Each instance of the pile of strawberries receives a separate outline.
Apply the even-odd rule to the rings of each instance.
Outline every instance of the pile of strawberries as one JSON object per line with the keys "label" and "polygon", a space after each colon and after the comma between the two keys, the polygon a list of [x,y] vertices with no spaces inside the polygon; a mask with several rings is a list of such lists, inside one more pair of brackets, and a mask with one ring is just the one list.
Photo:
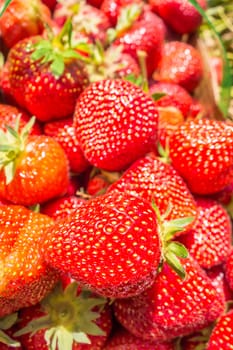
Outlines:
{"label": "pile of strawberries", "polygon": [[[195,45],[202,16],[188,0],[111,0],[67,1],[13,0],[9,4],[1,0],[2,12],[0,19],[1,48],[3,60],[0,75],[1,100],[0,109],[0,349],[43,350],[196,350],[233,350],[233,311],[231,307],[233,294],[233,251],[232,240],[233,190],[233,122],[228,119],[223,120],[220,111],[212,118],[211,107],[202,103],[196,92],[204,78],[205,68],[202,55]],[[209,4],[204,0],[198,0],[199,6],[205,10]],[[221,64],[215,73],[221,83]]]}

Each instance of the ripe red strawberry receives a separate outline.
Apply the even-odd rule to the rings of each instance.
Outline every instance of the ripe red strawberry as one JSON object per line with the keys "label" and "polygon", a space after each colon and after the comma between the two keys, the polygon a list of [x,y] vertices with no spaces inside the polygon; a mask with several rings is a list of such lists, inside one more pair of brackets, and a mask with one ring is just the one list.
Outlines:
{"label": "ripe red strawberry", "polygon": [[177,130],[171,135],[169,144],[170,154],[170,158],[173,166],[177,170],[187,183],[191,191],[198,194],[210,194],[220,191],[231,183],[233,178],[233,128],[232,124],[221,121],[204,119],[192,120],[186,122],[179,126]]}
{"label": "ripe red strawberry", "polygon": [[227,281],[231,289],[233,290],[233,249],[231,249],[231,251],[228,256],[226,261],[225,268],[225,272]]}
{"label": "ripe red strawberry", "polygon": [[69,274],[81,284],[100,294],[112,297],[123,297],[138,294],[152,283],[156,274],[161,255],[160,251],[161,247],[158,231],[158,225],[155,214],[150,204],[133,196],[113,192],[106,195],[97,197],[80,206],[74,214],[58,222],[50,232],[44,243],[43,249],[46,261],[52,266],[59,270]]}
{"label": "ripe red strawberry", "polygon": [[[0,28],[2,37],[7,47],[10,48],[14,45],[19,41],[25,38],[36,35],[41,34],[44,30],[46,24],[51,24],[51,14],[49,8],[39,0],[21,1],[23,0],[12,0],[3,14],[0,19]],[[0,1],[0,7],[4,4],[3,0]]]}
{"label": "ripe red strawberry", "polygon": [[232,349],[233,339],[233,310],[232,310],[227,313],[222,315],[218,320],[215,327],[214,328],[209,341],[206,348],[208,350],[220,350],[218,349],[230,350]]}
{"label": "ripe red strawberry", "polygon": [[123,328],[116,329],[112,335],[107,342],[105,348],[104,346],[104,350],[174,350],[174,344],[170,342],[162,343],[148,341],[141,338],[136,337],[132,334],[122,327]]}
{"label": "ripe red strawberry", "polygon": [[31,121],[23,129],[19,135],[17,126],[13,130],[9,128],[6,133],[1,132],[1,138],[2,142],[0,150],[5,150],[0,153],[1,168],[0,173],[0,197],[16,204],[20,204],[28,206],[44,202],[54,197],[63,195],[67,190],[69,177],[67,157],[58,142],[51,137],[43,135],[28,135]]}
{"label": "ripe red strawberry", "polygon": [[62,2],[58,2],[53,14],[53,18],[55,22],[59,26],[63,26],[66,20],[69,18],[71,19],[73,30],[73,40],[75,40],[77,33],[77,39],[80,34],[89,39],[93,42],[98,41],[105,44],[107,40],[107,30],[110,26],[109,20],[105,13],[99,9],[86,3],[86,1],[81,1],[78,7],[76,1],[72,0],[67,0]]}
{"label": "ripe red strawberry", "polygon": [[43,3],[50,8],[51,11],[53,11],[57,3],[57,0],[42,0]]}
{"label": "ripe red strawberry", "polygon": [[[18,105],[24,108],[43,122],[66,117],[73,113],[76,100],[79,95],[88,84],[88,79],[86,71],[82,62],[78,59],[80,55],[69,47],[65,47],[58,41],[58,37],[54,37],[52,41],[44,39],[40,36],[35,36],[22,40],[12,47],[7,58],[8,78],[12,96],[17,101]],[[20,61],[17,57],[21,57]]]}
{"label": "ripe red strawberry", "polygon": [[133,334],[146,340],[157,341],[165,341],[197,331],[207,326],[223,313],[224,303],[221,297],[213,286],[205,273],[195,261],[190,258],[183,261],[187,274],[184,280],[180,279],[178,275],[165,263],[161,271],[157,276],[152,286],[139,295],[131,298],[119,299],[114,302],[115,316],[120,323]]}
{"label": "ripe red strawberry", "polygon": [[[190,1],[186,0],[149,0],[149,3],[154,11],[159,14],[173,30],[181,34],[190,33],[196,31],[200,25],[202,21],[202,16],[191,3]],[[206,0],[197,0],[198,4],[204,9],[208,6]]]}
{"label": "ripe red strawberry", "polygon": [[142,19],[135,22],[131,27],[131,28],[124,33],[117,39],[112,44],[114,47],[119,45],[123,45],[123,52],[131,55],[135,60],[139,61],[138,54],[140,51],[145,52],[146,56],[146,64],[148,76],[150,77],[157,67],[161,59],[165,36],[165,29],[164,24],[160,18],[155,15],[153,17],[151,16],[146,19]]}
{"label": "ripe red strawberry", "polygon": [[38,304],[32,307],[21,309],[19,313],[20,322],[17,324],[19,330],[16,333],[16,339],[19,339],[25,350],[36,350],[34,349],[47,350],[53,348],[57,350],[62,350],[66,349],[75,350],[101,350],[110,332],[112,324],[111,317],[111,312],[106,300],[92,294],[88,291],[80,291],[75,281],[64,288],[60,284],[47,296],[41,301],[41,305]]}
{"label": "ripe red strawberry", "polygon": [[45,238],[46,229],[53,226],[53,220],[47,216],[39,213],[36,213],[22,206],[8,205],[0,206],[1,254],[1,268],[0,291],[0,317],[11,313],[20,309],[37,303],[52,289],[58,278],[58,274],[51,268],[46,265],[40,253],[41,244]]}
{"label": "ripe red strawberry", "polygon": [[45,214],[51,217],[56,220],[58,220],[68,216],[72,214],[74,211],[85,203],[85,199],[77,197],[73,195],[74,196],[67,196],[60,198],[54,199],[46,203],[41,207],[40,212]]}
{"label": "ripe red strawberry", "polygon": [[203,74],[203,68],[202,59],[198,50],[189,44],[184,42],[176,41],[171,41],[164,44],[163,51],[158,67],[153,76],[155,80],[158,80],[162,82],[176,83],[176,84],[180,85],[188,91],[193,92],[200,82],[202,78]]}
{"label": "ripe red strawberry", "polygon": [[117,23],[118,18],[122,9],[131,5],[135,4],[135,3],[140,5],[143,2],[140,0],[103,0],[101,5],[100,7],[102,11],[106,14],[112,26],[115,27]]}
{"label": "ripe red strawberry", "polygon": [[[154,201],[159,210],[162,215],[171,207],[166,219],[171,220],[187,217],[191,217],[195,218],[197,214],[196,204],[184,181],[174,169],[171,165],[164,162],[159,158],[152,155],[140,159],[133,163],[123,174],[119,180],[114,183],[109,187],[108,191],[117,190],[121,192],[128,192],[134,195],[147,200],[151,203]],[[191,223],[185,230],[186,230],[194,224]]]}
{"label": "ripe red strawberry", "polygon": [[219,265],[207,270],[206,271],[209,278],[211,279],[212,283],[219,293],[223,295],[223,298],[227,301],[231,301],[233,297],[233,292],[230,288],[225,276],[224,265]]}
{"label": "ripe red strawberry", "polygon": [[160,98],[155,100],[156,105],[162,107],[173,107],[177,108],[181,112],[185,119],[189,116],[191,106],[193,102],[193,100],[189,93],[183,88],[177,84],[171,83],[160,82],[156,82],[150,85],[149,91],[151,95],[155,94],[155,95],[160,93],[165,95]]}
{"label": "ripe red strawberry", "polygon": [[90,164],[84,156],[82,150],[80,149],[79,142],[74,128],[75,127],[66,125],[62,128],[59,129],[57,134],[54,138],[61,146],[64,150],[68,160],[70,169],[71,172],[79,174],[87,170],[90,166]]}
{"label": "ripe red strawberry", "polygon": [[55,138],[57,135],[60,129],[64,128],[66,126],[72,126],[73,124],[73,119],[72,117],[68,117],[66,118],[57,120],[49,122],[43,124],[43,131],[45,135],[50,136]]}
{"label": "ripe red strawberry", "polygon": [[189,252],[198,262],[200,266],[207,269],[220,264],[224,263],[230,251],[231,245],[232,228],[230,218],[225,209],[217,202],[213,200],[205,198],[196,198],[197,208],[197,216],[196,220],[193,224],[191,229],[179,238],[179,241],[184,244]]}
{"label": "ripe red strawberry", "polygon": [[91,177],[88,181],[86,190],[89,195],[93,196],[97,196],[101,194],[105,193],[110,184],[110,183],[107,178],[103,177],[105,176],[101,174],[96,174],[95,176]]}
{"label": "ripe red strawberry", "polygon": [[92,83],[81,95],[77,102],[74,115],[74,125],[81,149],[89,162],[97,167],[107,170],[113,171],[117,171],[125,168],[136,159],[155,148],[157,137],[158,112],[152,98],[143,92],[141,88],[127,81],[117,79],[115,80],[108,79]]}
{"label": "ripe red strawberry", "polygon": [[[23,130],[21,129],[29,122],[30,118],[30,116],[24,111],[17,107],[6,104],[1,104],[0,102],[0,129],[6,131],[6,125],[8,125],[14,128],[17,118],[20,118],[19,123],[20,123],[19,128],[19,130]],[[43,134],[42,133],[42,132],[40,124],[36,121],[32,127],[31,131],[30,129],[30,134],[37,135]]]}

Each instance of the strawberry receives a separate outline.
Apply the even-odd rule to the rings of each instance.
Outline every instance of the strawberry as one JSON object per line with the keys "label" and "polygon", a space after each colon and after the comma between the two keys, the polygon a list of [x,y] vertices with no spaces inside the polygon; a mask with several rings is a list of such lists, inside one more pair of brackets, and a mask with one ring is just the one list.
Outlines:
{"label": "strawberry", "polygon": [[49,7],[50,10],[53,11],[57,3],[57,0],[42,0],[43,3],[48,7]]}
{"label": "strawberry", "polygon": [[101,194],[105,193],[110,184],[108,180],[104,175],[100,174],[96,174],[96,175],[90,178],[87,184],[87,193],[92,196],[97,196]]}
{"label": "strawberry", "polygon": [[140,6],[141,4],[142,6],[142,1],[140,0],[132,1],[134,0],[103,0],[101,5],[100,7],[102,11],[106,14],[112,26],[115,27],[117,23],[118,18],[120,15],[122,9],[128,7],[128,9],[130,5],[134,5],[135,3]]}
{"label": "strawberry", "polygon": [[181,112],[185,119],[189,116],[191,106],[193,102],[193,100],[189,93],[183,88],[177,84],[171,83],[160,82],[156,82],[151,84],[149,91],[152,96],[160,93],[165,95],[155,100],[156,105],[162,107],[176,107]]}
{"label": "strawberry", "polygon": [[215,350],[219,349],[230,350],[232,349],[233,339],[233,310],[232,310],[227,313],[222,315],[218,320],[215,327],[214,328],[209,341],[206,348],[208,350]]}
{"label": "strawberry", "polygon": [[141,88],[127,81],[118,79],[114,80],[110,79],[95,82],[89,85],[77,100],[74,115],[74,127],[76,131],[76,136],[79,141],[79,145],[86,158],[91,164],[103,169],[113,171],[117,171],[125,168],[136,159],[155,148],[157,137],[158,112],[151,97],[143,92]]}
{"label": "strawberry", "polygon": [[43,124],[43,131],[45,135],[50,136],[54,138],[56,137],[60,129],[62,129],[67,126],[68,127],[73,125],[73,119],[72,117],[68,117],[66,118],[65,118],[53,121],[47,122]]}
{"label": "strawberry", "polygon": [[[7,57],[8,79],[12,96],[17,101],[18,105],[24,108],[43,122],[67,117],[73,113],[76,100],[78,96],[88,84],[88,78],[83,63],[79,58],[86,59],[76,51],[71,48],[70,43],[64,44],[64,39],[62,39],[70,28],[68,23],[62,32],[55,36],[51,40],[38,36],[31,37],[22,40],[12,47]],[[21,57],[20,61],[17,57]]]}
{"label": "strawberry", "polygon": [[[44,31],[44,24],[52,24],[50,9],[39,0],[21,1],[23,0],[12,0],[5,11],[0,19],[0,28],[1,32],[4,42],[9,49],[19,41],[28,37],[40,34]],[[1,0],[0,3],[1,7],[5,2]]]}
{"label": "strawberry", "polygon": [[122,328],[117,329],[109,339],[106,344],[106,345],[103,350],[174,350],[174,346],[171,342],[161,343],[148,341],[140,338],[136,337],[132,334],[122,327]]}
{"label": "strawberry", "polygon": [[58,222],[45,241],[43,249],[46,261],[52,266],[70,275],[83,285],[100,294],[113,297],[122,297],[139,293],[152,283],[157,272],[158,265],[160,261],[160,242],[156,217],[150,204],[130,195],[114,192],[107,195],[97,197],[85,203],[72,215]]}
{"label": "strawberry", "polygon": [[93,42],[98,41],[105,44],[107,39],[106,33],[108,28],[110,27],[110,23],[105,13],[99,9],[86,3],[85,1],[80,1],[77,6],[77,1],[73,0],[67,0],[65,1],[59,1],[58,5],[56,6],[53,14],[53,18],[55,22],[59,26],[63,26],[65,22],[68,18],[71,18],[73,29],[73,38],[75,41],[76,33],[81,34],[89,39]]}
{"label": "strawberry", "polygon": [[224,265],[219,265],[207,270],[206,271],[209,278],[211,279],[212,283],[219,293],[222,293],[223,297],[226,301],[231,301],[233,297],[233,292],[230,288],[226,278],[224,269]]}
{"label": "strawberry", "polygon": [[52,349],[61,350],[67,349],[68,350],[101,350],[111,329],[111,314],[110,309],[105,299],[99,297],[92,294],[88,291],[80,291],[74,281],[63,289],[62,285],[58,284],[53,291],[44,298],[41,303],[31,307],[21,309],[19,314],[20,320],[17,326],[18,330],[15,334],[26,350],[33,350],[37,349],[44,350]]}
{"label": "strawberry", "polygon": [[209,269],[208,268],[224,263],[230,251],[231,245],[232,228],[230,218],[225,209],[217,202],[213,200],[204,198],[196,198],[197,208],[197,216],[196,220],[192,226],[191,230],[190,230],[180,237],[179,241],[185,245],[191,255],[197,260],[201,267]]}
{"label": "strawberry", "polygon": [[[151,5],[153,11],[155,11],[160,17],[164,19],[169,26],[175,31],[181,34],[191,33],[197,30],[202,22],[202,16],[191,3],[190,1],[186,0],[167,0],[163,1],[157,0],[149,0],[149,4]],[[204,9],[208,6],[206,0],[197,0],[198,4]]]}
{"label": "strawberry", "polygon": [[221,121],[204,119],[192,120],[184,122],[170,137],[169,146],[171,163],[187,183],[191,191],[198,194],[211,194],[220,191],[231,183],[233,178],[233,128],[232,124]]}
{"label": "strawberry", "polygon": [[1,132],[1,138],[2,142],[0,150],[0,162],[1,166],[0,175],[0,197],[16,204],[20,204],[28,206],[44,202],[54,197],[62,195],[67,191],[69,176],[67,158],[59,143],[52,138],[44,135],[28,135],[33,119],[27,124],[19,134],[18,132],[18,122],[14,129],[8,127],[7,133]]}
{"label": "strawberry", "polygon": [[152,286],[139,295],[131,298],[119,299],[114,302],[114,312],[117,319],[125,328],[136,336],[146,340],[155,341],[167,341],[199,330],[207,326],[223,313],[224,303],[221,297],[213,286],[207,276],[197,263],[190,258],[183,260],[186,271],[186,277],[183,281],[165,262],[161,271],[157,276]]}
{"label": "strawberry", "polygon": [[165,43],[163,49],[163,53],[157,69],[153,75],[154,79],[162,82],[175,83],[180,85],[188,91],[192,93],[199,84],[203,76],[203,65],[201,56],[198,50],[191,45],[187,43],[178,41],[170,41]]}
{"label": "strawberry", "polygon": [[[196,218],[197,213],[197,209],[195,201],[183,180],[171,165],[164,162],[159,158],[151,155],[139,159],[130,166],[123,174],[118,181],[114,183],[109,187],[108,191],[117,190],[121,192],[128,192],[134,195],[148,200],[151,204],[153,200],[162,215],[169,209],[167,220],[174,220],[179,218],[190,217]],[[192,227],[193,223],[186,227],[188,231],[188,227]]]}
{"label": "strawberry", "polygon": [[231,251],[228,256],[226,261],[225,268],[225,272],[227,281],[231,289],[233,290],[233,249],[231,249]]}
{"label": "strawberry", "polygon": [[58,273],[46,265],[40,253],[40,249],[47,228],[53,227],[53,220],[47,216],[39,213],[34,212],[22,206],[14,205],[2,205],[0,209],[1,243],[1,270],[0,293],[0,317],[11,313],[20,309],[20,308],[36,304],[52,289],[58,278]]}
{"label": "strawberry", "polygon": [[77,197],[73,195],[74,196],[65,196],[61,198],[57,198],[50,201],[41,206],[40,212],[49,216],[56,220],[61,219],[69,215],[85,203],[85,200],[81,198]]}
{"label": "strawberry", "polygon": [[[20,118],[20,122],[19,129],[20,130],[29,122],[30,118],[30,116],[24,111],[17,107],[6,104],[0,104],[0,129],[6,131],[6,125],[8,125],[14,128],[17,118]],[[42,132],[40,124],[36,121],[32,127],[30,131],[30,133],[34,135],[38,135],[42,134]]]}
{"label": "strawberry", "polygon": [[123,46],[123,52],[131,55],[135,60],[139,61],[138,54],[140,51],[145,52],[146,56],[146,64],[148,76],[150,77],[157,67],[161,59],[165,36],[165,29],[164,24],[160,18],[155,15],[153,17],[151,16],[146,19],[140,19],[134,22],[132,26],[114,41],[112,45],[115,47],[119,45]]}
{"label": "strawberry", "polygon": [[90,164],[84,156],[82,151],[81,151],[74,127],[72,126],[67,126],[67,125],[60,129],[59,129],[55,139],[61,146],[64,150],[69,162],[69,166],[71,171],[74,173],[81,173],[87,170],[90,166]]}

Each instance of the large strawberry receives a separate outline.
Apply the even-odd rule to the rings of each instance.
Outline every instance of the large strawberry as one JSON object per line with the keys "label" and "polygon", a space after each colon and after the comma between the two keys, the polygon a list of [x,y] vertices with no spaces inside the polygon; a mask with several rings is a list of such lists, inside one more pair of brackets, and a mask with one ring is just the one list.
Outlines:
{"label": "large strawberry", "polygon": [[120,170],[125,168],[136,159],[155,148],[157,136],[158,113],[156,107],[152,98],[148,95],[139,87],[127,81],[116,79],[117,80],[107,79],[90,84],[77,100],[74,116],[74,125],[80,146],[85,156],[90,163],[100,168],[113,171]]}
{"label": "large strawberry", "polygon": [[73,113],[76,100],[78,96],[88,84],[88,78],[83,64],[79,58],[82,57],[77,51],[72,49],[70,42],[66,43],[64,37],[69,34],[70,26],[68,21],[63,30],[57,36],[53,36],[51,40],[45,39],[41,36],[35,36],[22,40],[12,47],[7,58],[8,78],[10,86],[10,92],[19,105],[26,109],[40,120],[43,121],[67,117]]}
{"label": "large strawberry", "polygon": [[197,208],[197,218],[190,230],[180,237],[180,241],[185,245],[189,252],[199,263],[204,268],[209,268],[224,263],[230,251],[231,245],[232,228],[230,218],[225,209],[217,202],[213,200],[204,198],[196,198]]}
{"label": "large strawberry", "polygon": [[[127,192],[145,199],[151,203],[154,201],[161,214],[165,214],[168,210],[167,220],[176,219],[187,217],[191,217],[195,218],[197,214],[196,204],[194,199],[183,180],[172,166],[163,162],[160,158],[153,155],[148,156],[141,158],[132,164],[123,174],[118,181],[114,182],[109,188],[108,191],[117,190],[121,192]],[[193,223],[188,227],[192,227]]]}
{"label": "large strawberry", "polygon": [[4,205],[0,207],[0,226],[1,236],[0,257],[1,269],[0,292],[0,317],[20,309],[22,307],[33,305],[39,302],[53,287],[58,278],[58,274],[52,269],[45,264],[40,252],[40,248],[45,238],[46,229],[53,225],[53,220],[47,216],[39,213],[36,213],[22,206],[10,205]]}
{"label": "large strawberry", "polygon": [[218,320],[215,327],[214,328],[209,341],[206,348],[208,350],[220,350],[218,349],[230,350],[232,349],[233,341],[233,310],[232,310],[227,313],[221,316]]}
{"label": "large strawberry", "polygon": [[199,52],[196,48],[189,44],[184,42],[178,41],[169,41],[164,44],[163,51],[158,67],[153,76],[155,80],[163,82],[175,83],[180,85],[184,88],[190,92],[193,92],[200,82],[203,76],[203,64],[201,56]]}
{"label": "large strawberry", "polygon": [[195,261],[190,258],[183,261],[187,274],[184,280],[180,279],[178,275],[165,263],[161,271],[157,276],[152,286],[139,295],[131,298],[119,299],[114,302],[115,315],[120,323],[133,334],[146,340],[157,341],[166,341],[201,329],[207,326],[221,315],[224,309],[224,302],[205,273]]}
{"label": "large strawberry", "polygon": [[28,135],[33,119],[18,133],[19,121],[16,124],[15,128],[8,127],[7,132],[1,131],[0,134],[1,138],[0,155],[0,197],[16,204],[21,204],[26,206],[44,202],[52,198],[66,193],[68,187],[69,173],[67,158],[64,151],[56,140],[51,137],[43,135]]}
{"label": "large strawberry", "polygon": [[[150,203],[126,193],[115,191],[89,200],[68,217],[57,222],[53,229],[49,230],[49,234],[43,245],[43,251],[46,261],[55,268],[69,274],[81,284],[102,295],[110,297],[125,297],[135,295],[140,293],[152,284],[162,261],[167,258],[169,262],[182,277],[185,273],[177,258],[173,258],[176,252],[179,257],[187,254],[181,246],[177,246],[175,242],[168,242],[175,229],[174,225],[164,221],[161,225]],[[178,229],[182,230],[183,226],[188,222],[183,221]]]}
{"label": "large strawberry", "polygon": [[86,290],[81,291],[76,282],[72,282],[65,287],[60,284],[57,285],[54,290],[43,299],[40,304],[30,307],[21,309],[19,313],[20,322],[17,325],[18,329],[16,339],[19,339],[25,350],[33,350],[37,349],[44,350],[54,349],[59,350],[101,350],[110,332],[112,323],[111,318],[111,311],[106,299],[101,298]]}
{"label": "large strawberry", "polygon": [[[150,0],[149,2],[153,10],[160,15],[173,30],[181,34],[191,33],[197,30],[200,25],[202,21],[202,16],[191,3],[189,0]],[[205,9],[207,5],[206,0],[197,0],[198,4],[204,9]]]}
{"label": "large strawberry", "polygon": [[221,190],[232,182],[233,176],[233,125],[222,121],[204,119],[185,121],[172,135],[169,142],[170,156],[171,162],[174,167],[186,181],[191,191],[198,194],[209,194],[217,192]]}
{"label": "large strawberry", "polygon": [[[49,8],[39,0],[21,1],[23,0],[12,0],[3,14],[0,18],[0,26],[1,34],[5,44],[9,48],[16,44],[19,41],[27,37],[33,36],[39,34],[43,32],[46,25],[51,24],[51,16]],[[0,1],[0,7],[4,4],[3,0]]]}

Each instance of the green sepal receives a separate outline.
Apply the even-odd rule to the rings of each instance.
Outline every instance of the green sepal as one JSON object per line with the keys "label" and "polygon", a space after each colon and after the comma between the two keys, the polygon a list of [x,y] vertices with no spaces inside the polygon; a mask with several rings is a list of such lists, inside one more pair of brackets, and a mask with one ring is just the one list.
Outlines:
{"label": "green sepal", "polygon": [[187,258],[189,255],[189,253],[185,246],[179,242],[175,241],[172,241],[167,244],[166,250],[171,252],[175,254],[178,257],[183,258]]}
{"label": "green sepal", "polygon": [[36,204],[29,206],[29,209],[35,213],[39,213],[40,211],[40,204],[36,203],[38,204]]}
{"label": "green sepal", "polygon": [[166,93],[162,92],[156,92],[152,94],[151,97],[152,97],[154,101],[158,101],[159,100],[163,97],[167,95]]}
{"label": "green sepal", "polygon": [[2,330],[6,330],[12,327],[16,322],[18,318],[18,314],[17,313],[14,313],[10,314],[1,318],[0,319],[0,329]]}
{"label": "green sepal", "polygon": [[169,251],[165,253],[165,259],[167,263],[178,275],[181,279],[185,279],[186,275],[186,272],[182,264],[175,254],[173,252]]}
{"label": "green sepal", "polygon": [[15,340],[10,337],[5,333],[1,330],[0,331],[0,343],[2,343],[12,347],[19,347],[22,345],[17,341]]}
{"label": "green sepal", "polygon": [[128,81],[136,85],[141,87],[143,82],[143,78],[142,75],[136,76],[134,74],[130,74],[126,76],[123,79]]}
{"label": "green sepal", "polygon": [[185,218],[181,218],[168,221],[165,220],[164,224],[163,222],[164,230],[164,234],[163,239],[166,241],[168,241],[172,239],[177,232],[182,232],[189,224],[193,222],[194,218],[192,217],[183,217]]}
{"label": "green sepal", "polygon": [[3,5],[0,11],[0,17],[2,17],[2,16],[6,10],[7,8],[10,4],[12,0],[6,0]]}

